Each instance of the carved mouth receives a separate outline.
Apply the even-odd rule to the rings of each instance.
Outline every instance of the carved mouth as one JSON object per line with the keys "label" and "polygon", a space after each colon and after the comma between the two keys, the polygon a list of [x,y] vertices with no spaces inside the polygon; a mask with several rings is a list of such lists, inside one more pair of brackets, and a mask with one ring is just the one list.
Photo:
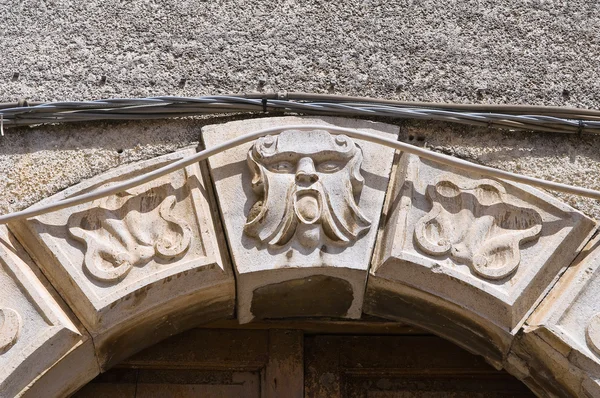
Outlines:
{"label": "carved mouth", "polygon": [[322,211],[322,206],[321,197],[319,191],[312,189],[306,189],[295,192],[294,209],[297,216],[302,223],[307,224],[312,224],[316,222],[320,219]]}

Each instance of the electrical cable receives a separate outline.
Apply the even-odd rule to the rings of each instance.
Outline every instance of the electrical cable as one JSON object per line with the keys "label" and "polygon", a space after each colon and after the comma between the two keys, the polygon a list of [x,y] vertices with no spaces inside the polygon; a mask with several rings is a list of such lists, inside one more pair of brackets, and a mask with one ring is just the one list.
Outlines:
{"label": "electrical cable", "polygon": [[580,195],[600,200],[600,191],[567,185],[526,176],[471,163],[467,161],[442,154],[391,139],[353,129],[327,125],[291,125],[274,127],[248,133],[222,143],[214,147],[202,150],[196,154],[180,160],[126,181],[101,189],[72,197],[55,202],[33,207],[20,211],[0,216],[0,224],[4,224],[21,219],[32,217],[99,199],[140,185],[190,165],[237,146],[251,141],[268,134],[278,134],[285,130],[301,130],[324,129],[334,132],[343,133],[353,138],[359,139],[382,145],[427,159],[456,167],[465,170],[557,191]]}
{"label": "electrical cable", "polygon": [[557,133],[588,134],[600,134],[600,111],[570,108],[510,105],[448,104],[409,102],[318,94],[290,93],[286,94],[258,94],[192,97],[181,97],[121,98],[79,102],[29,103],[25,106],[15,104],[0,104],[0,115],[2,119],[2,127],[28,126],[41,124],[106,120],[133,120],[196,116],[212,113],[226,114],[256,112],[290,112],[311,115],[334,115],[395,118],[440,121],[513,130],[526,130]]}
{"label": "electrical cable", "polygon": [[[359,97],[325,94],[304,93],[298,92],[292,92],[285,94],[271,94],[275,99],[279,98],[291,100],[304,101],[329,101],[380,104],[388,104],[394,106],[414,108],[422,108],[443,109],[459,111],[500,113],[515,114],[554,114],[558,113],[568,115],[580,115],[600,117],[600,111],[596,110],[563,107],[520,105],[492,104],[463,104],[420,102],[375,99],[366,97]],[[254,98],[262,94],[246,94],[245,96],[249,98]]]}

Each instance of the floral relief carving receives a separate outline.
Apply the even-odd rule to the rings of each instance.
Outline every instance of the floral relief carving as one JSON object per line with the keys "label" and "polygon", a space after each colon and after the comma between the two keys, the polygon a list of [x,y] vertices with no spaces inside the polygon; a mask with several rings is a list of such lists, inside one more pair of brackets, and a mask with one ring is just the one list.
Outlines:
{"label": "floral relief carving", "polygon": [[347,246],[370,229],[371,223],[356,204],[365,180],[361,174],[362,149],[345,135],[332,135],[324,130],[302,131],[287,130],[276,137],[268,135],[257,140],[248,153],[247,162],[252,173],[252,188],[259,198],[250,209],[244,229],[246,234],[272,246],[280,247],[290,243],[294,238],[304,247],[310,249],[323,245]]}
{"label": "floral relief carving", "polygon": [[13,309],[5,307],[6,308],[0,308],[0,355],[1,355],[8,351],[17,341],[20,333],[22,321],[20,315]]}
{"label": "floral relief carving", "polygon": [[99,205],[84,212],[73,214],[68,220],[68,229],[70,236],[84,243],[86,247],[84,266],[91,277],[100,281],[113,282],[124,278],[134,266],[143,266],[153,259],[169,260],[184,254],[190,245],[192,233],[189,225],[183,220],[175,216],[173,210],[177,202],[175,195],[169,194],[166,187],[161,186],[137,195],[129,192],[125,192],[103,199]]}
{"label": "floral relief carving", "polygon": [[537,239],[541,232],[542,224],[541,217],[536,210],[518,205],[512,202],[504,187],[494,180],[480,180],[476,181],[447,176],[440,178],[436,184],[428,186],[426,195],[433,208],[416,223],[414,237],[418,247],[426,253],[435,256],[447,255],[458,263],[469,265],[475,274],[488,279],[502,279],[514,273],[520,262],[520,245],[524,242]]}

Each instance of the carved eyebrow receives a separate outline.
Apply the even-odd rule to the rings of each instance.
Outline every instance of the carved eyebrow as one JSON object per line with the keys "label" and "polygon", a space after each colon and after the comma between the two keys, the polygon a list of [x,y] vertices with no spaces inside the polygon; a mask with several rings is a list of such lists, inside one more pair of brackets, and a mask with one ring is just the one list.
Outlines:
{"label": "carved eyebrow", "polygon": [[329,160],[348,160],[352,158],[355,154],[354,152],[344,152],[328,150],[316,152],[308,153],[304,153],[297,151],[288,151],[278,152],[271,154],[264,155],[262,160],[269,163],[273,162],[284,161],[290,161],[294,162],[304,157],[325,157]]}

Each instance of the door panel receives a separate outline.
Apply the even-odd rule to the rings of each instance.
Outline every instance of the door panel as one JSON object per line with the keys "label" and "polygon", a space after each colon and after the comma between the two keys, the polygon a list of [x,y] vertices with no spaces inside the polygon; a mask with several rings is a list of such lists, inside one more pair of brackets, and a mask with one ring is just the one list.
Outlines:
{"label": "door panel", "polygon": [[480,357],[471,354],[448,342],[434,336],[306,336],[305,341],[305,389],[306,397],[392,398],[485,397],[530,397],[534,396],[523,384],[505,372],[495,370]]}
{"label": "door panel", "polygon": [[[431,335],[369,335],[369,328],[360,335],[342,335],[304,334],[303,330],[271,329],[241,329],[195,329],[173,337],[145,350],[98,377],[76,394],[77,398],[192,397],[292,398],[309,397],[390,398],[534,397],[523,384],[505,372],[495,370],[480,357],[471,354],[446,341]],[[362,330],[349,329],[349,333],[356,333]],[[340,333],[339,324],[334,333]]]}
{"label": "door panel", "polygon": [[[209,398],[252,397],[260,397],[260,372],[191,372],[184,372],[177,370],[168,372],[158,371],[146,372],[140,375],[137,387],[137,397],[152,398],[194,398],[198,397]],[[188,373],[187,377],[180,375]]]}
{"label": "door panel", "polygon": [[299,398],[303,396],[303,331],[274,329],[267,330],[195,329],[168,339],[135,355],[111,370],[99,376],[73,396],[79,398],[93,398],[176,397],[180,398],[197,397],[237,397],[260,398],[282,397]]}
{"label": "door panel", "polygon": [[[130,398],[137,397],[152,398],[156,397],[165,398],[190,398],[194,397],[213,398],[244,397],[260,397],[261,376],[260,372],[202,371],[196,370],[170,370],[138,369],[133,370],[121,369],[113,369],[102,375],[76,393],[74,397],[83,398]],[[129,373],[129,378],[122,376]]]}

